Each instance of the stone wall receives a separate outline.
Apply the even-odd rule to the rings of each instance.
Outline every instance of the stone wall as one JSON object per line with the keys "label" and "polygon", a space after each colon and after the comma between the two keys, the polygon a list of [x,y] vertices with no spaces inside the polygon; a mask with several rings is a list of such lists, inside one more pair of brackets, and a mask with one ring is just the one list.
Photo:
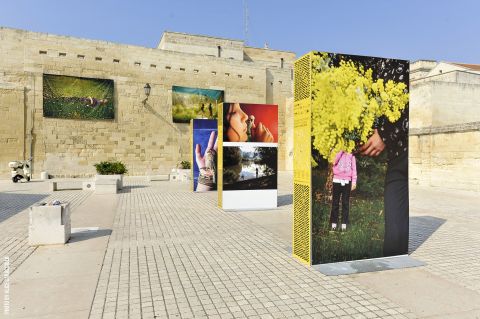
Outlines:
{"label": "stone wall", "polygon": [[410,136],[409,140],[410,178],[412,183],[424,186],[463,190],[480,191],[480,73],[465,71],[465,68],[446,63],[433,63],[429,61],[420,61],[411,65],[413,70],[422,70],[423,76],[416,77],[411,81],[410,94]]}
{"label": "stone wall", "polygon": [[[24,92],[23,88],[14,87],[0,86],[0,117],[1,121],[0,130],[0,167],[2,167],[3,171],[9,171],[8,166],[8,162],[15,160],[21,160],[25,158],[25,119],[24,96]],[[14,108],[10,106],[13,105],[18,106]],[[7,173],[5,177],[10,177]]]}
{"label": "stone wall", "polygon": [[450,132],[446,127],[444,131],[424,132],[412,130],[409,140],[410,156],[410,179],[413,184],[431,187],[437,187],[445,189],[452,189],[473,191],[480,192],[480,121],[479,123],[467,125],[463,131],[461,127],[450,127]]}
{"label": "stone wall", "polygon": [[[12,120],[0,127],[0,146],[7,151],[0,153],[0,178],[9,177],[6,161],[30,157],[30,141],[28,133],[32,130],[32,148],[34,175],[44,170],[56,176],[84,176],[94,174],[93,163],[105,160],[120,160],[126,163],[132,175],[144,175],[150,172],[166,172],[183,160],[190,158],[188,124],[173,124],[171,112],[171,89],[173,85],[224,90],[226,102],[270,103],[279,104],[280,159],[279,168],[284,169],[288,158],[285,146],[285,115],[286,101],[292,94],[291,66],[295,56],[291,53],[284,53],[284,69],[277,60],[277,65],[271,65],[270,57],[263,51],[256,52],[257,61],[248,61],[210,56],[202,52],[193,55],[190,48],[188,53],[171,50],[155,49],[17,30],[0,27],[0,43],[2,48],[0,59],[0,86],[7,87],[14,85],[17,89],[7,89],[0,99],[0,115]],[[72,120],[43,118],[43,73],[96,78],[114,79],[116,116],[113,121]],[[141,103],[145,97],[143,87],[147,82],[152,86],[151,94],[146,104]]]}

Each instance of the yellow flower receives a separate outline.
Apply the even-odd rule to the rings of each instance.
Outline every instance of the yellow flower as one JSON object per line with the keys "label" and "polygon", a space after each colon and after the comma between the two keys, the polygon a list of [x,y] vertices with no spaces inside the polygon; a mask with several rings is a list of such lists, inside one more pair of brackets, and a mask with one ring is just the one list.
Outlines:
{"label": "yellow flower", "polygon": [[[356,142],[365,143],[373,131],[374,120],[385,115],[391,123],[397,121],[401,115],[401,111],[405,109],[409,99],[406,85],[389,80],[385,83],[383,79],[373,80],[373,73],[372,69],[364,70],[363,66],[358,67],[351,61],[341,61],[339,67],[329,67],[329,59],[327,54],[323,53],[314,57],[313,63],[312,88],[314,97],[312,101],[312,128],[313,146],[325,159],[332,161],[338,151],[352,152],[355,148]],[[355,141],[350,137],[356,136]]]}

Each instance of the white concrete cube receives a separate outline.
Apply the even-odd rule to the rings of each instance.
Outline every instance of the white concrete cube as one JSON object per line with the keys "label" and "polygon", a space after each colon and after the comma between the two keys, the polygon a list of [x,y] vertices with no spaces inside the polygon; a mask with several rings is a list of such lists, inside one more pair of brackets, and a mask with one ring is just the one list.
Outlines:
{"label": "white concrete cube", "polygon": [[49,183],[49,191],[54,192],[52,191],[57,191],[57,182],[52,181],[52,182]]}
{"label": "white concrete cube", "polygon": [[35,245],[64,244],[70,239],[71,231],[70,208],[69,203],[64,203],[60,205],[36,205],[30,207],[29,238],[29,245]]}
{"label": "white concrete cube", "polygon": [[118,174],[116,175],[96,175],[95,177],[95,181],[115,179],[119,181],[117,185],[118,188],[116,189],[120,190],[123,189],[123,175]]}
{"label": "white concrete cube", "polygon": [[180,176],[178,172],[171,172],[173,173],[169,174],[169,180],[172,181],[178,181],[180,180]]}
{"label": "white concrete cube", "polygon": [[91,181],[86,181],[82,182],[82,190],[95,190],[95,182]]}
{"label": "white concrete cube", "polygon": [[186,181],[191,180],[191,170],[189,169],[172,169],[169,178],[170,181]]}
{"label": "white concrete cube", "polygon": [[95,181],[95,194],[115,194],[117,193],[119,180],[115,179],[101,179]]}
{"label": "white concrete cube", "polygon": [[180,178],[181,181],[186,181],[191,180],[191,174],[192,174],[190,169],[178,169],[178,171]]}

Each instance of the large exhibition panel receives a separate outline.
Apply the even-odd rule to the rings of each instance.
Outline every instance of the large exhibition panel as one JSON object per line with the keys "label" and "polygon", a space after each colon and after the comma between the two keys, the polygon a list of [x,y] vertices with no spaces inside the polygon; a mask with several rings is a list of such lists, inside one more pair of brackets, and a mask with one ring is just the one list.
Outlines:
{"label": "large exhibition panel", "polygon": [[312,52],[297,60],[295,64],[294,95],[294,198],[293,255],[308,265],[406,254],[408,250],[408,224],[409,218],[408,195],[408,138],[409,62],[401,60],[321,52]]}
{"label": "large exhibition panel", "polygon": [[194,191],[209,191],[216,190],[217,186],[217,120],[201,119],[192,119],[191,122],[192,143],[191,147],[192,161],[192,187]]}
{"label": "large exhibition panel", "polygon": [[278,145],[278,105],[231,103],[223,103],[219,109],[219,133],[218,176],[219,182],[218,186],[219,206],[225,209],[235,210],[240,209],[269,209],[277,207]]}

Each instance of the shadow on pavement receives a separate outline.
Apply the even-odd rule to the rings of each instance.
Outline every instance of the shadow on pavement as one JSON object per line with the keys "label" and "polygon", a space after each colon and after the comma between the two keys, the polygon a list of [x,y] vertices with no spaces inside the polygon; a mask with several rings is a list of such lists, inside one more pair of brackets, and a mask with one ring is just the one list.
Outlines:
{"label": "shadow on pavement", "polygon": [[291,194],[287,194],[285,195],[279,195],[278,198],[278,207],[285,206],[292,204],[293,200],[293,195]]}
{"label": "shadow on pavement", "polygon": [[50,195],[48,194],[30,194],[4,193],[0,193],[0,223],[11,217],[21,212],[36,203],[44,199]]}
{"label": "shadow on pavement", "polygon": [[427,241],[429,237],[443,225],[447,221],[441,218],[429,216],[416,216],[410,217],[409,248],[409,254],[410,254],[417,250],[423,243]]}
{"label": "shadow on pavement", "polygon": [[132,185],[130,186],[123,186],[122,190],[121,190],[117,193],[131,193],[131,190],[134,189],[146,188],[149,186],[141,185]]}
{"label": "shadow on pavement", "polygon": [[73,233],[70,238],[68,242],[69,243],[73,243],[91,239],[100,237],[109,236],[111,235],[112,231],[111,229],[101,229],[97,230],[87,230],[79,232]]}

